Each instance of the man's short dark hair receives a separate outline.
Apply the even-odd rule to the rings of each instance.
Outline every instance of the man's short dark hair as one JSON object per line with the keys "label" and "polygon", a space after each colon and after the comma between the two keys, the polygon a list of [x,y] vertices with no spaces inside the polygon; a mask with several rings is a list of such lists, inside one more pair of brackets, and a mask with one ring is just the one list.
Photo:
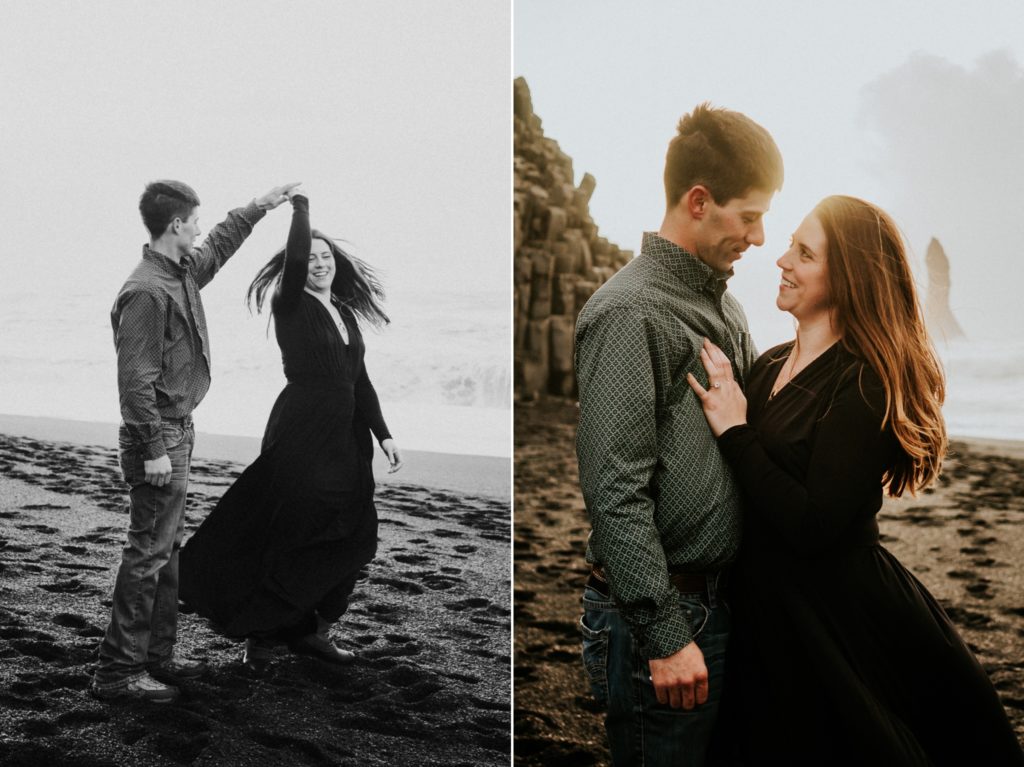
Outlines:
{"label": "man's short dark hair", "polygon": [[667,206],[670,210],[690,188],[699,184],[707,187],[717,205],[722,205],[755,189],[770,192],[780,190],[783,182],[783,164],[780,151],[769,133],[761,126],[742,113],[722,108],[716,108],[705,102],[680,119],[676,135],[669,144],[664,175]]}
{"label": "man's short dark hair", "polygon": [[185,183],[172,180],[161,180],[149,183],[140,198],[139,208],[144,224],[154,238],[160,237],[175,218],[187,219],[194,209],[201,204],[195,191]]}

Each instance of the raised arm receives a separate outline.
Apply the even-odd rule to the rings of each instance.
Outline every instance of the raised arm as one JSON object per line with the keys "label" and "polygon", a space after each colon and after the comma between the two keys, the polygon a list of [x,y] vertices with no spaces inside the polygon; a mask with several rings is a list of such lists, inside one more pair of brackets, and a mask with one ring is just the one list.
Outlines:
{"label": "raised arm", "polygon": [[266,194],[254,199],[246,206],[230,211],[225,220],[213,227],[201,247],[195,250],[192,255],[193,264],[193,275],[200,289],[209,283],[224,264],[240,247],[266,212],[277,207],[298,184],[293,183],[276,187]]}
{"label": "raised arm", "polygon": [[296,194],[291,197],[293,211],[291,224],[287,240],[283,274],[279,288],[273,299],[275,312],[288,312],[297,306],[307,279],[311,241],[311,235],[308,198],[303,195]]}

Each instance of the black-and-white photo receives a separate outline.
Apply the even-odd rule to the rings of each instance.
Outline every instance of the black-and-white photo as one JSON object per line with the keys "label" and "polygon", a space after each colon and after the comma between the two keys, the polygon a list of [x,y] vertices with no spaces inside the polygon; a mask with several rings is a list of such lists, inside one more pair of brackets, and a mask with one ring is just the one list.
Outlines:
{"label": "black-and-white photo", "polygon": [[6,6],[0,36],[5,277],[0,297],[0,763],[33,765],[507,764],[510,757],[510,590],[511,364],[510,223],[511,6],[504,0],[301,2],[61,2]]}

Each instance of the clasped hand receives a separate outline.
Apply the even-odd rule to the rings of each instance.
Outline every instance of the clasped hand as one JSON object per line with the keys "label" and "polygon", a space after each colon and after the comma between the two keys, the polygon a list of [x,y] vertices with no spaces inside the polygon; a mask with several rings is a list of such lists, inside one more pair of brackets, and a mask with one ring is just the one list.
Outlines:
{"label": "clasped hand", "polygon": [[291,198],[295,188],[299,186],[302,182],[292,182],[294,183],[285,184],[274,188],[264,195],[254,200],[255,204],[262,210],[272,210],[286,200]]}
{"label": "clasped hand", "polygon": [[708,389],[704,388],[692,373],[687,373],[687,380],[699,398],[709,425],[715,437],[719,436],[731,427],[746,423],[747,402],[739,384],[735,381],[731,362],[721,349],[706,338],[700,352],[701,361],[708,375]]}

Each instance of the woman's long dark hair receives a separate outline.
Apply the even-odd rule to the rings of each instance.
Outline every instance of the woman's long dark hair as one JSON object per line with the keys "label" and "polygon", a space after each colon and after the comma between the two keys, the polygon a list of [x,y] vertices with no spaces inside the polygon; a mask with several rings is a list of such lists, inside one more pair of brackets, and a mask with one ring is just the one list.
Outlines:
{"label": "woman's long dark hair", "polygon": [[914,494],[932,482],[940,473],[948,442],[941,408],[945,397],[945,381],[941,366],[928,335],[907,256],[898,228],[889,215],[875,205],[851,196],[830,196],[813,209],[828,238],[828,279],[835,320],[843,347],[869,364],[882,380],[886,396],[886,410],[882,426],[889,425],[904,451],[882,478],[890,496],[899,497],[905,489]]}
{"label": "woman's long dark hair", "polygon": [[[311,229],[311,238],[325,241],[333,254],[336,270],[330,291],[340,304],[375,327],[380,327],[389,323],[390,319],[383,310],[381,303],[384,299],[384,290],[373,269],[361,260],[347,253],[331,238],[318,230]],[[251,310],[254,303],[257,313],[261,312],[270,287],[279,285],[284,266],[286,251],[283,247],[260,269],[247,291],[246,302]]]}

